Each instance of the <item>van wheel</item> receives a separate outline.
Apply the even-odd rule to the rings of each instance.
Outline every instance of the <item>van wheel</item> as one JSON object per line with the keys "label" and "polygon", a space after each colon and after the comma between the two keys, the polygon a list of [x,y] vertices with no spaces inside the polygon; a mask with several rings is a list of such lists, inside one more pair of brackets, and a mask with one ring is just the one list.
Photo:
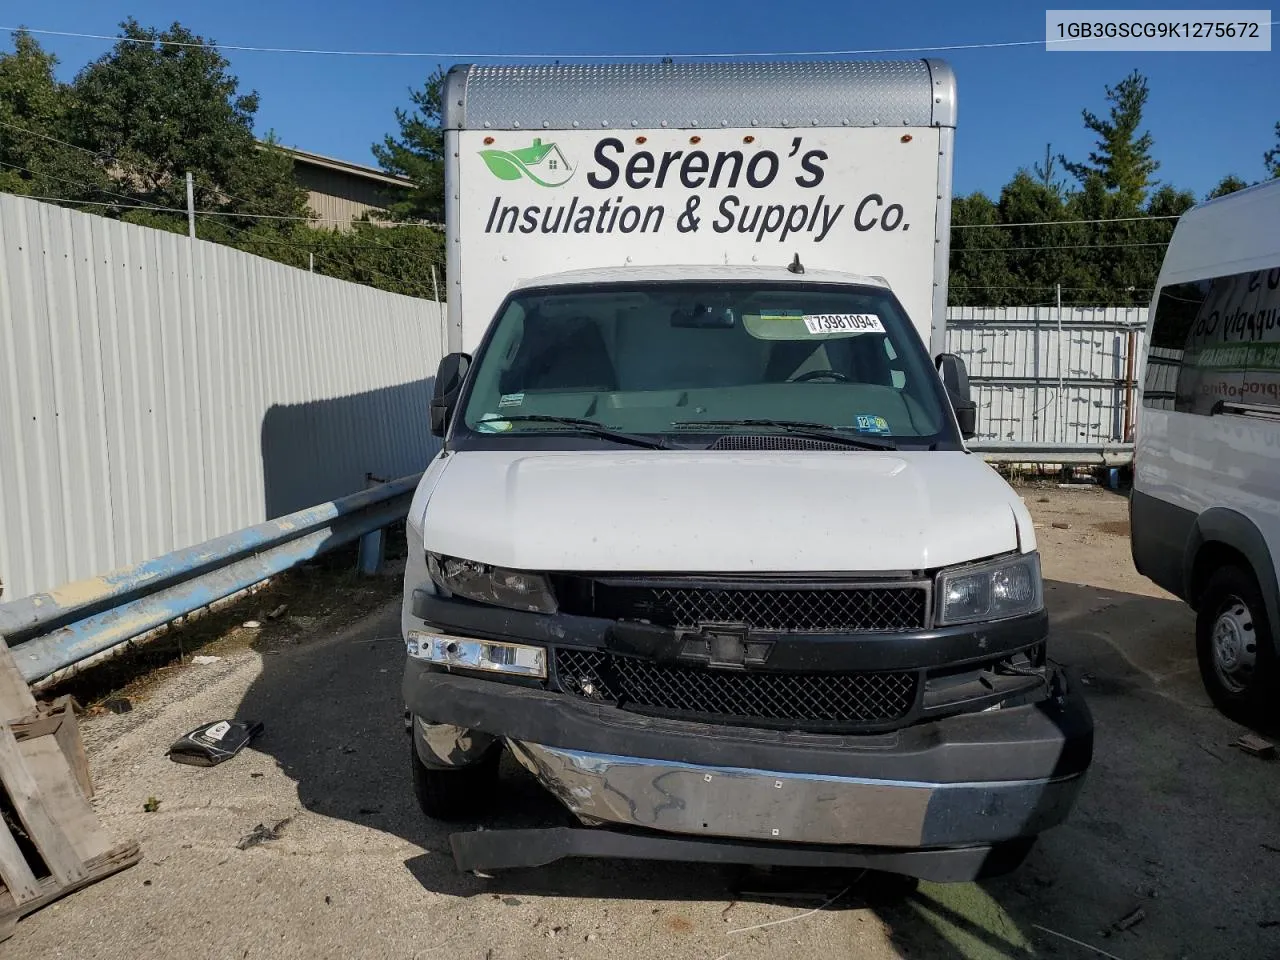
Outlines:
{"label": "van wheel", "polygon": [[1243,722],[1267,719],[1267,712],[1275,708],[1274,693],[1279,687],[1273,637],[1261,592],[1252,573],[1238,567],[1228,566],[1216,570],[1209,579],[1201,599],[1197,620],[1197,654],[1203,682],[1212,701],[1226,715]]}
{"label": "van wheel", "polygon": [[423,812],[430,818],[445,821],[458,821],[471,820],[488,807],[497,789],[501,748],[492,749],[476,764],[455,769],[443,769],[428,767],[422,763],[411,740],[410,755],[414,793]]}

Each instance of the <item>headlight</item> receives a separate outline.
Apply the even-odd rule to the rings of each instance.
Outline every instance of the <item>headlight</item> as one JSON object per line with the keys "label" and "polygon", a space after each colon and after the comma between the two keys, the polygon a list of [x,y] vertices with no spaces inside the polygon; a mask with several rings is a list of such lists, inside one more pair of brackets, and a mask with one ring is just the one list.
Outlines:
{"label": "headlight", "polygon": [[939,626],[1002,619],[1036,612],[1043,608],[1043,590],[1038,552],[948,570],[938,574],[936,596],[937,613],[936,621]]}
{"label": "headlight", "polygon": [[555,614],[557,607],[555,598],[545,577],[541,575],[510,570],[486,564],[428,553],[428,571],[433,581],[446,592],[463,598],[518,610]]}

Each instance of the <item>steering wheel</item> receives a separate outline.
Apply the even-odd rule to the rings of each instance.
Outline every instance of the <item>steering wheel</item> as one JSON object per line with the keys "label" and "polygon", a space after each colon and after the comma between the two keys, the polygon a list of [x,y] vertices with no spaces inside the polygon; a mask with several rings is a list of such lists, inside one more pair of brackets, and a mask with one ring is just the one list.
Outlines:
{"label": "steering wheel", "polygon": [[843,374],[837,371],[829,369],[809,371],[791,379],[787,382],[806,382],[823,379],[830,379],[839,382],[850,382],[850,378]]}

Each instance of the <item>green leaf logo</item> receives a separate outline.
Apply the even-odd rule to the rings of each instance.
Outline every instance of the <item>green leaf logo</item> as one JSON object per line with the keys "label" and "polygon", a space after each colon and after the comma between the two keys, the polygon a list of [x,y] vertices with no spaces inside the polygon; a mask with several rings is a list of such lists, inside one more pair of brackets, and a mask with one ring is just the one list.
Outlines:
{"label": "green leaf logo", "polygon": [[490,171],[498,178],[504,180],[518,180],[522,175],[522,168],[512,155],[502,150],[484,150],[479,153]]}
{"label": "green leaf logo", "polygon": [[559,187],[570,180],[576,171],[555,143],[545,143],[539,138],[535,138],[529,147],[509,151],[493,149],[479,151],[481,157],[492,174],[501,180],[510,181],[526,178],[542,187]]}

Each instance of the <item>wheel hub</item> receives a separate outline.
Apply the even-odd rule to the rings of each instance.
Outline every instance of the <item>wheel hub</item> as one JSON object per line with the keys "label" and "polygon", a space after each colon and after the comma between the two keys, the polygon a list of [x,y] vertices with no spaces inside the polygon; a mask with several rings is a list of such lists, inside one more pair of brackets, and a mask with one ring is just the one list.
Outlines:
{"label": "wheel hub", "polygon": [[1251,680],[1256,663],[1256,636],[1252,614],[1244,603],[1237,598],[1231,597],[1217,617],[1212,631],[1213,653],[1215,670],[1224,687],[1235,693],[1242,692]]}

